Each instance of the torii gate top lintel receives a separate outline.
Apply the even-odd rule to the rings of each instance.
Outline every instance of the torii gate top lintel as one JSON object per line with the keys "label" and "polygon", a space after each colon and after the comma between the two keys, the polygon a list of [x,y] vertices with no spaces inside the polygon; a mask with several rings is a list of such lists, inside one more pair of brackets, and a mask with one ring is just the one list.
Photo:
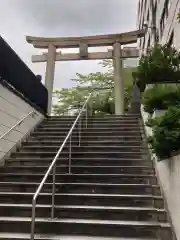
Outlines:
{"label": "torii gate top lintel", "polygon": [[74,37],[51,38],[27,36],[26,39],[28,43],[33,44],[35,48],[48,48],[50,43],[51,44],[53,45],[57,48],[78,48],[80,43],[84,43],[88,45],[88,47],[108,46],[112,46],[115,42],[120,42],[123,46],[123,44],[127,44],[136,43],[138,38],[143,37],[145,33],[145,30],[141,30],[131,31],[129,32],[118,34],[98,35],[94,36]]}

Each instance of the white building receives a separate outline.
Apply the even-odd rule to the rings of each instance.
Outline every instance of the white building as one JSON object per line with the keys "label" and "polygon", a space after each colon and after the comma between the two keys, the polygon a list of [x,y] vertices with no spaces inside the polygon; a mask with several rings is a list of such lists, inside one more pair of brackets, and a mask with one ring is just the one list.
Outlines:
{"label": "white building", "polygon": [[138,7],[138,29],[142,29],[145,23],[145,25],[147,24],[148,29],[144,39],[143,37],[139,42],[140,48],[142,51],[146,51],[147,47],[153,45],[155,38],[159,43],[164,44],[166,43],[173,44],[175,47],[180,48],[180,23],[178,23],[177,16],[180,11],[180,0],[139,0]]}

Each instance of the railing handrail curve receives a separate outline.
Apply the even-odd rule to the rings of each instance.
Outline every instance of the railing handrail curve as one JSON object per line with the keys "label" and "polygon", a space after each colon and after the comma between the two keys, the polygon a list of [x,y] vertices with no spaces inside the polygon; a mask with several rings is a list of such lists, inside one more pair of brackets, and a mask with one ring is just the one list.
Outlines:
{"label": "railing handrail curve", "polygon": [[25,116],[21,119],[14,125],[6,132],[1,136],[0,135],[0,140],[1,140],[12,131],[19,125],[23,122],[25,122],[23,121],[29,117],[29,116],[34,114],[36,112],[34,110],[30,112]]}
{"label": "railing handrail curve", "polygon": [[33,196],[32,203],[32,214],[31,231],[31,240],[34,240],[34,234],[35,222],[35,218],[36,212],[35,214],[36,201],[47,179],[50,173],[53,169],[55,166],[57,160],[65,145],[67,141],[71,135],[77,123],[80,118],[83,111],[87,105],[93,93],[94,92],[91,92],[85,102],[79,113],[74,122],[71,128],[67,134],[62,144],[57,152],[48,169],[45,174],[36,191]]}

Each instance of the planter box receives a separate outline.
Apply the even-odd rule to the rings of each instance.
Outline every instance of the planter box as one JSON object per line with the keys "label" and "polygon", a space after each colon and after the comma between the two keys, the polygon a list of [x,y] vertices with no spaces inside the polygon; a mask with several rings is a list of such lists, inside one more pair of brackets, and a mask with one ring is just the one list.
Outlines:
{"label": "planter box", "polygon": [[164,114],[165,114],[167,110],[155,110],[152,116],[152,118],[164,116]]}
{"label": "planter box", "polygon": [[167,73],[165,72],[161,75],[160,73],[155,80],[154,78],[153,80],[148,82],[147,84],[151,84],[152,82],[152,84],[161,83],[180,83],[180,72],[172,73]]}

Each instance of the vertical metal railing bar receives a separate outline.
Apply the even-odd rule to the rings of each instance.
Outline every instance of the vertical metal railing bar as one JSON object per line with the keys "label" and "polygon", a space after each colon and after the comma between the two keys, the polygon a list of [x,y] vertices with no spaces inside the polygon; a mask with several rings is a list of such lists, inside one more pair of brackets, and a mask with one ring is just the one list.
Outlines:
{"label": "vertical metal railing bar", "polygon": [[81,146],[81,118],[80,116],[79,123],[79,146]]}
{"label": "vertical metal railing bar", "polygon": [[69,170],[69,174],[71,174],[71,162],[72,158],[71,160],[72,154],[72,134],[70,135],[69,146],[69,167],[68,165]]}
{"label": "vertical metal railing bar", "polygon": [[72,133],[75,127],[79,120],[79,124],[80,129],[79,134],[79,144],[80,146],[81,134],[81,116],[83,112],[93,93],[94,92],[90,93],[84,104],[79,113],[71,128],[68,133],[66,137],[55,156],[47,171],[44,176],[35,193],[33,196],[32,203],[32,210],[31,229],[31,240],[34,240],[35,225],[36,211],[36,205],[37,199],[48,177],[52,170],[53,170],[53,179],[52,196],[51,217],[54,217],[54,211],[55,185],[56,166],[56,162],[59,156],[68,140],[70,137],[70,146],[69,164],[69,173],[71,173],[71,169],[72,141]]}
{"label": "vertical metal railing bar", "polygon": [[85,118],[86,123],[85,121],[85,126],[87,129],[88,117],[88,105],[86,105],[86,118],[85,116],[86,120]]}
{"label": "vertical metal railing bar", "polygon": [[53,169],[53,177],[52,181],[53,179],[52,193],[52,203],[51,214],[51,218],[54,218],[54,212],[55,198],[55,192],[56,188],[55,190],[56,186],[56,183],[55,185],[56,181],[56,164],[55,162]]}
{"label": "vertical metal railing bar", "polygon": [[35,231],[34,227],[35,229],[35,224],[36,210],[36,198],[33,197],[32,204],[32,212],[31,227],[31,240],[34,240],[34,229]]}

